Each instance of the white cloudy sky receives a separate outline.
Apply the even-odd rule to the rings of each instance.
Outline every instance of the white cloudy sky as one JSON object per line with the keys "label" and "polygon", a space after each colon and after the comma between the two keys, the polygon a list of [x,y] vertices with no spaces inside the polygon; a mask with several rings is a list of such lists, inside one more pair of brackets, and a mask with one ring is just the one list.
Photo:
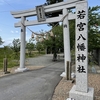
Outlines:
{"label": "white cloudy sky", "polygon": [[[36,8],[34,7],[45,3],[47,1],[45,0],[0,0],[0,35],[5,42],[4,45],[6,45],[12,42],[13,39],[16,38],[14,39],[20,38],[20,28],[16,28],[14,27],[14,23],[18,21],[19,20],[14,19],[12,15],[11,16],[10,11],[25,10],[33,8]],[[31,29],[35,32],[40,32],[38,31],[42,30],[46,31],[50,29],[51,28],[46,25],[40,25],[38,26],[34,26],[28,27]],[[100,7],[100,0],[88,0],[89,6],[94,6],[99,5]],[[31,36],[31,32],[28,30],[27,29],[27,34],[26,39],[28,40]],[[63,0],[65,1],[67,0]]]}

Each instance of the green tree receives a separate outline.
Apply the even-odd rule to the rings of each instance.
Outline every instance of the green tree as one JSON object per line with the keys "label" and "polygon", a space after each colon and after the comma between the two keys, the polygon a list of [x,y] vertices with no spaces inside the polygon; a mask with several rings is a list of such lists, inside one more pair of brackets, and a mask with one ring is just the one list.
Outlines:
{"label": "green tree", "polygon": [[3,43],[1,36],[0,38],[0,44],[1,46],[4,42]]}
{"label": "green tree", "polygon": [[14,51],[14,57],[15,59],[19,59],[19,55],[20,47],[20,40],[18,39],[14,39],[12,43],[11,49]]}
{"label": "green tree", "polygon": [[[55,42],[56,44],[56,34],[54,32],[54,37],[52,37],[53,45],[53,49],[52,47],[53,51],[53,60],[55,61],[57,57],[57,50],[58,46],[57,48]],[[63,13],[61,12],[63,11],[55,11],[57,12],[52,12],[48,14],[46,14],[47,19],[48,18],[60,16],[58,15]],[[64,1],[62,0],[46,0],[46,5],[49,5],[57,3]],[[57,22],[53,23],[48,24],[53,27],[52,28],[56,25],[58,24],[59,26],[59,23]]]}
{"label": "green tree", "polygon": [[64,48],[63,41],[63,26],[61,25],[54,27],[53,30],[52,30],[54,34],[53,39],[56,39],[54,41],[55,43],[54,44],[56,48],[57,49],[55,49],[57,53],[59,51],[57,50],[62,50],[63,52],[63,46]]}
{"label": "green tree", "polygon": [[89,18],[88,21],[88,40],[89,44],[88,42],[89,46],[89,51],[92,51],[94,49],[100,48],[100,29],[99,31],[100,25],[100,16],[99,9],[100,11],[100,6],[97,6],[93,7],[89,7],[88,13],[89,11],[88,18]]}
{"label": "green tree", "polygon": [[34,49],[34,45],[33,41],[35,41],[33,39],[29,39],[29,41],[30,42],[26,43],[26,49],[28,49],[28,55],[31,56],[32,52]]}
{"label": "green tree", "polygon": [[75,20],[70,20],[69,23],[70,36],[70,49],[73,50],[75,49]]}
{"label": "green tree", "polygon": [[6,59],[8,55],[9,56],[12,52],[12,50],[9,45],[8,46],[4,46],[4,55]]}
{"label": "green tree", "polygon": [[[59,16],[59,14],[62,14],[62,11],[55,11],[57,12],[52,12],[48,14],[46,14],[46,17],[48,18],[51,17],[49,18]],[[44,4],[49,5],[57,3],[64,1],[65,0],[46,0],[46,3]],[[55,24],[59,23],[57,22],[53,23],[48,24],[51,26],[55,26]]]}
{"label": "green tree", "polygon": [[63,53],[63,46],[64,48],[63,41],[63,29],[62,25],[61,25],[54,27],[52,30],[53,34],[51,36],[51,33],[48,33],[48,39],[46,38],[43,42],[43,43],[45,47],[46,49],[47,47],[47,52],[51,53],[51,51],[54,55],[52,56],[54,57],[53,60],[56,60],[57,53],[62,51]]}
{"label": "green tree", "polygon": [[44,48],[44,44],[41,42],[37,42],[36,46],[36,50],[37,49],[40,54],[42,50],[43,52]]}
{"label": "green tree", "polygon": [[62,0],[46,0],[46,4],[48,5],[60,2],[64,1]]}

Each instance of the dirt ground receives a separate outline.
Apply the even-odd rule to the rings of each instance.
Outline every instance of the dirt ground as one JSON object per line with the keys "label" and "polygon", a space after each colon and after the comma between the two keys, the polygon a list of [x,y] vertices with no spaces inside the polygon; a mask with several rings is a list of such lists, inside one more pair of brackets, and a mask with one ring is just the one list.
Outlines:
{"label": "dirt ground", "polygon": [[[62,78],[62,79],[57,86],[54,92],[54,94],[52,100],[66,100],[69,96],[69,91],[70,91],[72,87],[75,83],[73,85],[72,81],[68,81],[64,78]],[[93,87],[94,89],[94,93],[95,99],[93,100],[100,100],[100,74],[92,74],[92,73],[88,75],[88,85],[89,87]]]}
{"label": "dirt ground", "polygon": [[[9,72],[11,73],[6,74],[2,71],[4,70],[0,70],[0,77],[5,76],[7,75],[17,73],[15,71],[18,67],[17,65],[16,67],[10,68],[7,69],[8,73]],[[45,66],[25,66],[29,69],[27,70],[33,70],[43,68]]]}

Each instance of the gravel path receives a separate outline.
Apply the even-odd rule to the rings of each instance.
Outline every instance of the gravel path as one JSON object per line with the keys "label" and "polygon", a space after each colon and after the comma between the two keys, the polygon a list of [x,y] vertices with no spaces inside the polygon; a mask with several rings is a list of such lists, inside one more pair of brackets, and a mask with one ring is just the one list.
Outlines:
{"label": "gravel path", "polygon": [[[69,91],[70,91],[72,87],[75,83],[73,84],[72,85],[71,81],[67,81],[64,77],[59,83],[56,88],[53,96],[52,100],[66,100],[69,96]],[[100,74],[97,74],[89,73],[88,78],[88,83],[89,87],[93,87],[94,89],[94,93],[95,99],[93,100],[100,100]]]}

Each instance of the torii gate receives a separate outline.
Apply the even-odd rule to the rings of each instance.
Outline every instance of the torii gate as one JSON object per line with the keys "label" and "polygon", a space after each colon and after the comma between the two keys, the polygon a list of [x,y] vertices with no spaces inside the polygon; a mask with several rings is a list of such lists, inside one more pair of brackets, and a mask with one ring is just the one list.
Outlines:
{"label": "torii gate", "polygon": [[[63,27],[64,35],[64,46],[65,62],[65,73],[66,71],[66,65],[67,67],[66,62],[68,61],[70,62],[71,61],[70,54],[70,47],[69,32],[69,25],[68,20],[71,20],[76,18],[76,14],[69,13],[69,15],[68,12],[67,8],[75,8],[77,2],[79,2],[79,0],[68,0],[67,2],[63,2],[57,3],[52,5],[44,6],[44,12],[47,13],[59,11],[63,11],[63,14],[58,16],[59,17],[47,18],[45,19],[47,20],[41,21],[36,20],[32,21],[28,21],[27,22],[26,17],[32,16],[36,16],[37,14],[37,13],[36,9],[33,9],[21,11],[16,11],[16,12],[11,11],[11,13],[14,17],[15,18],[21,18],[21,21],[17,23],[15,23],[15,27],[21,27],[21,42],[20,57],[20,67],[16,70],[18,71],[22,71],[22,72],[28,69],[26,68],[25,67],[25,33],[26,31],[25,26],[29,26],[41,24],[46,24],[56,22],[62,21],[60,20],[64,17],[65,17],[63,21],[63,24],[68,26],[64,28]],[[68,13],[68,16],[65,15],[67,15]]]}
{"label": "torii gate", "polygon": [[[69,20],[75,19],[76,21],[76,85],[74,86],[73,87],[70,92],[70,97],[73,98],[75,99],[73,100],[93,100],[93,95],[94,91],[93,88],[89,88],[88,85],[88,78],[87,80],[88,72],[87,68],[88,64],[88,54],[87,41],[88,37],[87,32],[88,22],[87,24],[88,16],[88,11],[87,0],[67,0],[66,2],[62,2],[46,6],[37,6],[36,9],[32,9],[28,10],[20,11],[13,12],[12,10],[11,14],[15,17],[13,18],[21,18],[21,21],[17,23],[15,23],[15,27],[21,27],[21,41],[20,58],[20,66],[17,70],[18,72],[22,72],[27,70],[27,68],[25,68],[25,43],[26,31],[25,27],[28,26],[36,25],[40,24],[44,24],[56,22],[60,22],[63,17],[63,24],[64,42],[64,52],[65,60],[64,58],[65,64],[65,70],[64,74],[69,77],[67,77],[67,79],[69,78],[70,80],[70,74],[69,76],[66,72],[70,71],[70,64],[71,60],[70,53],[70,42],[69,25]],[[45,13],[55,12],[58,11],[62,11],[63,13],[63,14],[56,17],[49,18],[45,18]],[[26,17],[30,17],[28,16],[37,16],[38,18],[38,20],[31,21],[27,21],[26,18]],[[72,9],[70,8],[76,8],[76,14],[68,13],[68,9]]]}

